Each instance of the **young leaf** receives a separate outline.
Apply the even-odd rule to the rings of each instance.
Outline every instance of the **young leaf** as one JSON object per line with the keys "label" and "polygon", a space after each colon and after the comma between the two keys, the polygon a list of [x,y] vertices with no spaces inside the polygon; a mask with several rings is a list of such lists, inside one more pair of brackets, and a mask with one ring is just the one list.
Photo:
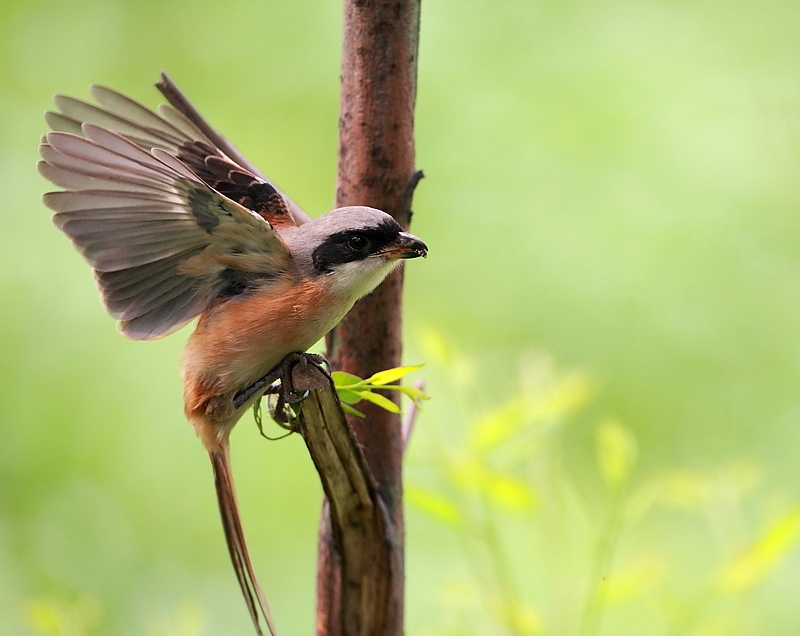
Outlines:
{"label": "young leaf", "polygon": [[393,402],[384,396],[368,391],[360,391],[356,393],[364,400],[371,402],[392,413],[400,413],[399,407]]}
{"label": "young leaf", "polygon": [[385,385],[395,381],[414,371],[419,369],[424,365],[420,364],[421,365],[398,367],[378,372],[371,376],[367,381],[374,385]]}
{"label": "young leaf", "polygon": [[336,388],[351,386],[362,382],[363,380],[357,376],[341,371],[334,371],[331,375]]}
{"label": "young leaf", "polygon": [[635,438],[631,432],[616,420],[610,419],[600,423],[597,433],[597,454],[600,471],[608,486],[615,489],[621,486],[627,479],[635,461],[638,448]]}
{"label": "young leaf", "polygon": [[354,404],[358,402],[362,399],[358,392],[353,391],[345,388],[337,388],[337,392],[341,401],[348,404]]}
{"label": "young leaf", "polygon": [[341,403],[342,410],[346,413],[351,414],[361,418],[366,418],[365,414],[359,411],[345,403]]}
{"label": "young leaf", "polygon": [[412,386],[403,386],[398,388],[400,391],[411,399],[416,402],[422,400],[428,400],[431,398],[424,391]]}

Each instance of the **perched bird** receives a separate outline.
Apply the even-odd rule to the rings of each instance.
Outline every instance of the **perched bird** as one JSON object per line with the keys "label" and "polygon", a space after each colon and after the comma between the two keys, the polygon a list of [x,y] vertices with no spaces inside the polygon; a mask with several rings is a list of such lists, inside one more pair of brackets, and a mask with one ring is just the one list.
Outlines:
{"label": "perched bird", "polygon": [[157,113],[106,87],[91,87],[97,106],[60,94],[54,98],[59,111],[44,114],[52,130],[41,140],[39,172],[65,191],[45,193],[43,202],[55,212],[53,220],[91,265],[105,311],[118,320],[118,330],[130,339],[147,340],[166,336],[200,316],[183,354],[184,412],[210,455],[223,527],[234,569],[257,633],[261,634],[259,608],[271,633],[275,631],[265,598],[253,571],[240,522],[230,467],[229,434],[240,417],[261,395],[257,392],[237,406],[233,398],[275,368],[288,353],[305,351],[335,326],[359,298],[369,293],[404,259],[427,256],[427,245],[407,232],[387,213],[368,207],[343,207],[311,220],[202,118],[165,74],[157,85],[172,105],[161,105]]}

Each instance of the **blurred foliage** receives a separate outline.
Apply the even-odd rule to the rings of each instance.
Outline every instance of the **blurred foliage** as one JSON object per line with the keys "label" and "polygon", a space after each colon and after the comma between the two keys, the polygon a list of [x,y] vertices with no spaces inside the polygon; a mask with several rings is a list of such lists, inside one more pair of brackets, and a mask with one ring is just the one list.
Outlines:
{"label": "blurred foliage", "polygon": [[[458,541],[472,577],[447,580],[442,587],[455,596],[442,601],[459,608],[416,634],[535,636],[539,634],[701,634],[760,633],[761,617],[753,595],[790,556],[800,540],[800,500],[787,502],[772,518],[759,520],[743,513],[746,506],[765,502],[771,494],[758,487],[758,468],[750,461],[739,461],[713,472],[676,469],[637,471],[637,441],[632,431],[617,419],[602,419],[595,426],[596,467],[588,470],[567,465],[564,448],[567,432],[592,396],[592,383],[583,374],[558,372],[549,356],[540,353],[524,359],[518,389],[484,414],[474,399],[482,379],[477,376],[465,379],[454,372],[466,363],[435,331],[429,329],[423,338],[428,353],[460,387],[466,417],[455,426],[464,432],[460,438],[451,437],[443,426],[429,431],[417,474],[428,483],[412,479],[406,489],[407,502],[450,530]],[[693,551],[669,546],[668,534],[678,535],[684,545],[701,544],[708,535],[713,537],[713,557],[700,567],[693,561]],[[648,517],[659,516],[660,532],[647,528]],[[582,480],[587,476],[602,487],[589,492]],[[746,623],[731,627],[730,616],[747,616]],[[624,611],[638,604],[640,617]]]}
{"label": "blurred foliage", "polygon": [[[406,266],[407,360],[425,361],[427,402],[408,451],[408,634],[526,633],[569,634],[581,629],[615,635],[663,633],[794,636],[800,631],[800,559],[794,543],[800,479],[800,178],[800,3],[783,0],[482,0],[423,0],[416,129],[418,165],[427,175],[415,193],[413,231],[430,245],[430,257]],[[89,83],[106,83],[153,107],[160,99],[151,85],[165,68],[211,122],[311,213],[322,213],[334,200],[341,5],[327,0],[231,0],[223,5],[205,0],[3,0],[0,12],[0,410],[0,634],[38,636],[48,615],[65,628],[122,636],[247,634],[250,627],[224,547],[207,459],[182,414],[179,356],[185,332],[154,343],[126,342],[102,312],[86,265],[52,225],[39,196],[50,187],[35,172],[36,147],[54,91],[86,98]],[[319,484],[300,439],[267,444],[247,418],[232,435],[234,471],[251,553],[282,634],[312,634]],[[523,357],[538,346],[575,373],[553,372],[541,356]],[[476,567],[490,595],[476,599]],[[503,555],[495,567],[487,545]]]}
{"label": "blurred foliage", "polygon": [[68,603],[60,599],[43,599],[29,602],[26,613],[27,621],[34,631],[45,636],[85,636],[95,632],[101,621],[101,609],[99,603],[96,599],[88,597],[78,598],[74,603]]}

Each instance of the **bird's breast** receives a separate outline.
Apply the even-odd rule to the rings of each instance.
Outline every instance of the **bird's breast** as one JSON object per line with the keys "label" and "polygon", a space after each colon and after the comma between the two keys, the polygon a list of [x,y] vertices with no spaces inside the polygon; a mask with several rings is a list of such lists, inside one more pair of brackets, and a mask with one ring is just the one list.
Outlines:
{"label": "bird's breast", "polygon": [[[226,406],[235,394],[249,386],[276,366],[288,353],[306,350],[333,328],[350,308],[352,302],[333,293],[324,285],[312,280],[299,284],[288,281],[279,281],[222,302],[203,313],[185,348],[183,372],[186,415],[193,420],[210,412],[213,398]],[[229,420],[234,414],[223,411],[219,413],[220,420]]]}

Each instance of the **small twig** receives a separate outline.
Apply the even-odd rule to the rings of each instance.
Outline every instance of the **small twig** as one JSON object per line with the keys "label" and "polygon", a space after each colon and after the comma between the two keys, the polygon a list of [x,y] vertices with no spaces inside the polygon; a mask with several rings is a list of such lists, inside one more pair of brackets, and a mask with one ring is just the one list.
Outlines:
{"label": "small twig", "polygon": [[409,211],[409,222],[411,215],[411,205],[414,193],[420,181],[426,176],[423,170],[417,170],[412,176],[404,193],[402,201],[402,208]]}
{"label": "small twig", "polygon": [[[413,431],[419,411],[416,401],[412,401],[412,404],[402,423],[402,432],[403,452],[405,453],[407,449],[410,437]],[[413,385],[419,390],[424,392],[425,386],[425,380],[419,380]]]}
{"label": "small twig", "polygon": [[288,432],[277,437],[271,437],[264,432],[263,425],[263,414],[261,406],[261,398],[256,400],[253,406],[253,413],[255,422],[261,436],[270,441],[278,441],[287,437],[295,432],[293,428],[279,422],[273,417],[273,421],[281,427],[286,429]]}

